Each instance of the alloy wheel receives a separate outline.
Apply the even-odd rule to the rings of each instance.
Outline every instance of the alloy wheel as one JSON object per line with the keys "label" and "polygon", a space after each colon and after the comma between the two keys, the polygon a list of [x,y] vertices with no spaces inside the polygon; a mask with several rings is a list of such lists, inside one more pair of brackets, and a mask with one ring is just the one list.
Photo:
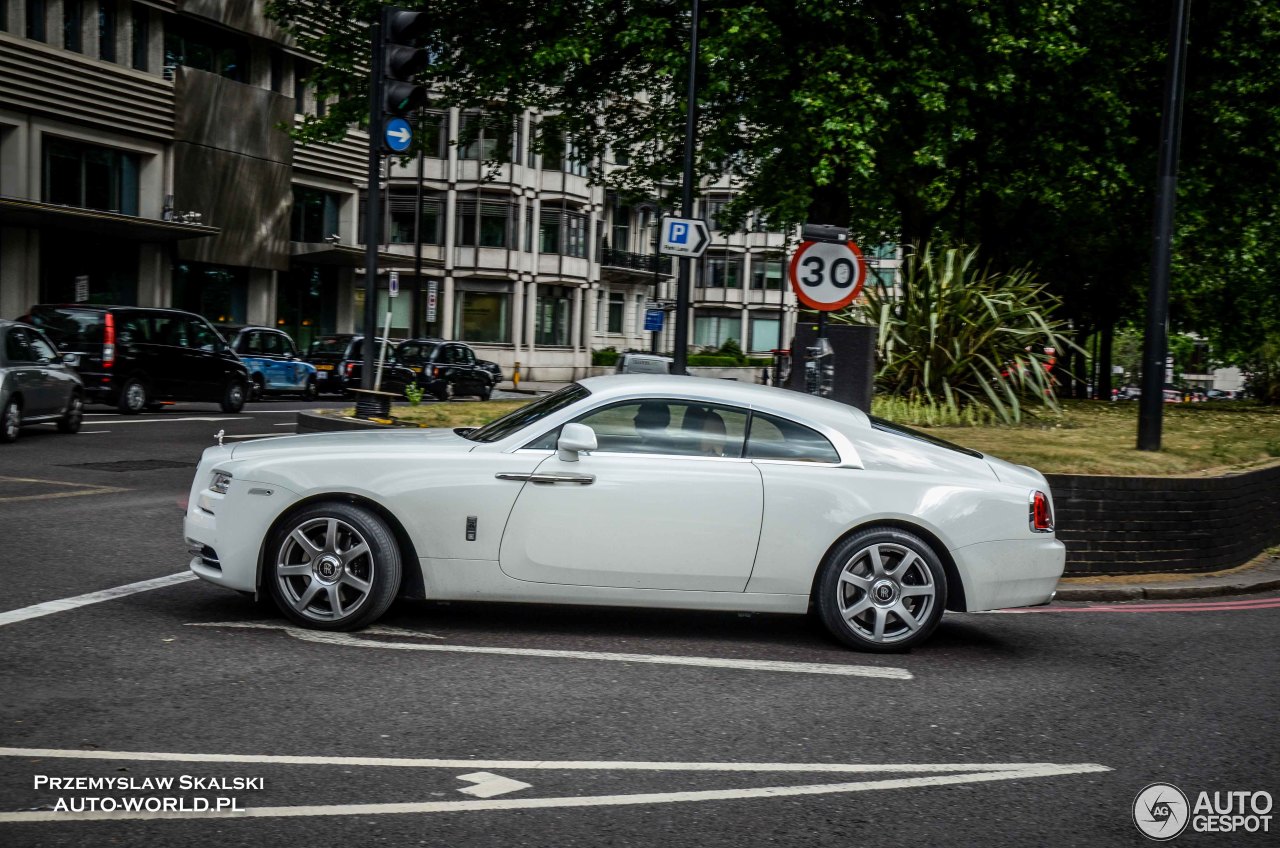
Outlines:
{"label": "alloy wheel", "polygon": [[313,621],[332,622],[352,616],[365,604],[373,588],[377,566],[369,543],[355,526],[339,518],[321,517],[303,521],[294,528],[279,549],[275,566],[275,577],[281,598],[298,614]]}
{"label": "alloy wheel", "polygon": [[839,575],[836,596],[839,613],[849,628],[863,638],[876,643],[889,645],[907,639],[919,630],[930,617],[937,602],[937,586],[928,564],[913,549],[901,544],[881,542],[860,548],[847,560]]}

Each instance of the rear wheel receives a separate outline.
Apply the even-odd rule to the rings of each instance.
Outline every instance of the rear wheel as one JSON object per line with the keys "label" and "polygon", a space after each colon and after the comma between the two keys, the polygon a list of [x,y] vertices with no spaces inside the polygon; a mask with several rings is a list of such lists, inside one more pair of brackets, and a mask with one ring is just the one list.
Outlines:
{"label": "rear wheel", "polygon": [[926,640],[938,625],[946,605],[947,589],[945,574],[937,555],[929,545],[916,535],[896,528],[872,528],[859,532],[839,544],[824,561],[817,588],[816,607],[824,626],[838,640],[855,649],[870,652],[888,652],[905,650]]}
{"label": "rear wheel", "polygon": [[15,399],[10,399],[0,416],[0,442],[9,443],[16,441],[20,432],[21,422],[21,408],[19,402]]}
{"label": "rear wheel", "polygon": [[261,375],[254,374],[251,379],[250,399],[257,401],[262,400],[266,393],[264,380]]}
{"label": "rear wheel", "polygon": [[319,397],[319,393],[316,381],[314,377],[313,377],[308,380],[303,393],[304,400],[313,401]]}
{"label": "rear wheel", "polygon": [[82,396],[76,391],[72,396],[62,417],[57,423],[58,431],[65,433],[77,433],[81,428],[83,420],[83,410],[84,404]]}
{"label": "rear wheel", "polygon": [[335,502],[312,505],[293,515],[276,530],[270,542],[267,579],[273,599],[287,617],[305,626],[327,630],[352,630],[366,626],[380,617],[392,603],[400,584],[402,570],[400,552],[391,529],[377,514],[366,508],[349,503]]}
{"label": "rear wheel", "polygon": [[481,401],[489,401],[492,394],[492,385],[483,388],[478,394],[478,396]]}
{"label": "rear wheel", "polygon": [[221,404],[221,408],[223,412],[232,414],[239,413],[243,408],[246,398],[246,388],[244,383],[237,379],[233,379],[227,384]]}
{"label": "rear wheel", "polygon": [[128,380],[121,389],[117,405],[120,412],[127,415],[135,415],[146,409],[149,403],[149,393],[147,387],[139,378],[133,377]]}

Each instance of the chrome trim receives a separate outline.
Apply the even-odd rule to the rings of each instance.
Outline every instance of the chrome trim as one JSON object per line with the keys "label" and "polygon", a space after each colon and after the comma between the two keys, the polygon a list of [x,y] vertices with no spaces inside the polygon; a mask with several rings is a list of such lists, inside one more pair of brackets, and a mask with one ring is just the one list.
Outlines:
{"label": "chrome trim", "polygon": [[513,473],[501,472],[494,475],[498,479],[548,484],[569,483],[584,485],[591,485],[596,479],[594,475],[567,473]]}

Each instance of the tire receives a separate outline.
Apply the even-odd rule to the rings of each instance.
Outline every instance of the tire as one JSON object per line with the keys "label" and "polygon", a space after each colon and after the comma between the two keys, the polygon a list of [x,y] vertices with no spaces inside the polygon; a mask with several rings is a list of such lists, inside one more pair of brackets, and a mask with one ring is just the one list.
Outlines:
{"label": "tire", "polygon": [[21,407],[17,399],[11,398],[5,406],[3,412],[0,416],[0,443],[11,443],[17,440],[20,432],[21,422]]}
{"label": "tire", "polygon": [[265,396],[266,392],[264,380],[260,375],[255,374],[251,378],[251,386],[249,394],[249,398],[254,401],[261,401]]}
{"label": "tire", "polygon": [[319,393],[316,381],[314,378],[310,378],[306,384],[303,393],[303,399],[307,401],[316,401],[319,397]]}
{"label": "tire", "polygon": [[492,386],[488,386],[482,390],[478,394],[480,401],[485,402],[491,400],[492,390]]}
{"label": "tire", "polygon": [[136,415],[145,410],[150,401],[149,392],[145,384],[138,377],[131,377],[120,390],[117,405],[119,412],[126,415]]}
{"label": "tire", "polygon": [[946,606],[947,588],[945,573],[938,556],[928,544],[912,533],[894,528],[869,528],[853,535],[836,546],[823,562],[816,589],[816,608],[823,625],[839,641],[856,650],[883,653],[905,651],[925,641],[938,625]]}
{"label": "tire", "polygon": [[220,405],[223,413],[234,414],[241,412],[245,403],[246,388],[244,383],[238,379],[233,379],[228,382]]}
{"label": "tire", "polygon": [[82,428],[84,404],[82,395],[77,391],[72,394],[67,409],[62,417],[57,421],[57,428],[60,432],[70,434],[76,433]]}
{"label": "tire", "polygon": [[302,509],[280,524],[269,540],[263,578],[277,607],[292,621],[310,628],[325,630],[355,630],[371,624],[385,612],[398,593],[402,575],[401,554],[394,535],[386,522],[368,508],[342,502],[322,502]]}

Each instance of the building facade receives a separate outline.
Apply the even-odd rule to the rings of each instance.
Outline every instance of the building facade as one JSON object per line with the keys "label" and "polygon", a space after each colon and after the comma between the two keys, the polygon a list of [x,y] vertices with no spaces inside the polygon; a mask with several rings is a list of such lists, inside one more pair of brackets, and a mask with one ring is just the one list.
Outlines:
{"label": "building facade", "polygon": [[[319,334],[355,331],[364,315],[363,243],[367,137],[356,130],[335,144],[295,145],[282,127],[325,108],[305,81],[313,65],[263,13],[263,0],[0,0],[0,296],[0,317],[19,317],[37,302],[83,302],[182,307],[223,324],[266,324],[288,330],[304,348]],[[527,112],[508,128],[482,114],[454,109],[423,114],[416,127],[427,141],[422,157],[387,161],[377,295],[380,324],[389,311],[392,337],[406,337],[417,325],[425,334],[466,341],[508,369],[518,361],[526,379],[568,380],[586,374],[593,349],[652,349],[656,341],[645,327],[645,310],[655,302],[668,307],[656,349],[672,349],[673,262],[656,254],[658,203],[629,203],[591,183],[570,142],[534,152],[538,115]],[[695,212],[714,228],[712,245],[695,270],[689,339],[694,349],[736,340],[744,351],[762,353],[788,345],[796,318],[795,301],[785,280],[787,237],[757,221],[747,232],[724,233],[716,221],[733,188],[724,182],[704,189]],[[387,274],[398,272],[402,296],[388,298]]]}

